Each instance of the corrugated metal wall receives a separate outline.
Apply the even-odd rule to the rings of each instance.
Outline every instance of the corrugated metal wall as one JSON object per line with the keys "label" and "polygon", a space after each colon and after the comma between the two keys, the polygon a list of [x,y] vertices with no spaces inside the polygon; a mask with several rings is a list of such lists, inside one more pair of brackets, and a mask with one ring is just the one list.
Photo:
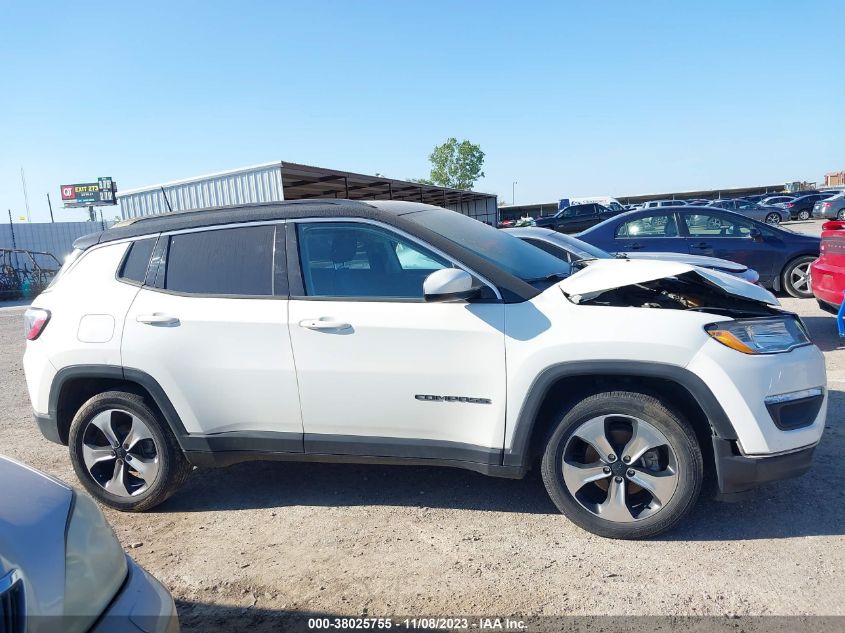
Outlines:
{"label": "corrugated metal wall", "polygon": [[[284,200],[280,163],[275,163],[230,173],[224,173],[197,180],[165,184],[163,188],[173,211],[177,211],[260,202],[270,202]],[[161,188],[148,189],[118,193],[117,197],[123,218],[128,218],[168,212],[168,206]]]}
{"label": "corrugated metal wall", "polygon": [[[96,222],[21,223],[14,224],[14,247],[29,250],[47,252],[52,254],[61,262],[72,249],[72,243],[80,236],[95,232],[101,231],[104,225],[107,229],[113,223],[108,221],[103,224]],[[0,248],[13,248],[12,229],[8,223],[0,224]]]}

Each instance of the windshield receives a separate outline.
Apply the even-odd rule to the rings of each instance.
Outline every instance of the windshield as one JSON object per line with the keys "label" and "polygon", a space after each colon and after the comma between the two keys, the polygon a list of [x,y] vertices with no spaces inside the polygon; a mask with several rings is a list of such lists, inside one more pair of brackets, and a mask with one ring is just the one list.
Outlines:
{"label": "windshield", "polygon": [[405,215],[404,218],[411,220],[423,226],[509,273],[529,283],[545,282],[567,276],[569,272],[569,266],[557,258],[517,238],[478,221],[453,211],[432,209]]}
{"label": "windshield", "polygon": [[547,237],[552,240],[558,243],[578,259],[609,259],[614,258],[608,252],[576,238],[555,232],[554,234]]}

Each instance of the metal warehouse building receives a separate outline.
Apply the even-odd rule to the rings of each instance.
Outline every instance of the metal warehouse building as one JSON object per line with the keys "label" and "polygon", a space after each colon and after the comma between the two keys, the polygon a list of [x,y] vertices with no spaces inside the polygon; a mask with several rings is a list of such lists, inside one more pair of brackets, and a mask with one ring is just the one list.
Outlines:
{"label": "metal warehouse building", "polygon": [[497,219],[497,199],[495,195],[442,187],[280,161],[124,191],[117,194],[123,219],[175,211],[193,210],[217,206],[231,206],[248,203],[317,198],[384,199],[416,201],[445,207],[495,226]]}

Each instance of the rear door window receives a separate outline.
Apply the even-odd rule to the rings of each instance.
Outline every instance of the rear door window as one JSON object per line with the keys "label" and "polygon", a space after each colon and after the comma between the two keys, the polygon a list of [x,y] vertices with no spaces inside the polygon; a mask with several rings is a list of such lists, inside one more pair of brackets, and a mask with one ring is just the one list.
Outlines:
{"label": "rear door window", "polygon": [[174,292],[207,295],[238,296],[269,296],[273,294],[273,263],[275,226],[265,225],[204,231],[171,235],[167,252],[166,272],[163,288]]}

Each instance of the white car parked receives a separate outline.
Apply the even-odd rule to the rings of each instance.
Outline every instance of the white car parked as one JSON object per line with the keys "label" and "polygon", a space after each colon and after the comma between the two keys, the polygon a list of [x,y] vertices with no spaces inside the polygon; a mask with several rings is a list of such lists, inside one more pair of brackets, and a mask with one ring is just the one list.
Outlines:
{"label": "white car parked", "polygon": [[252,459],[427,464],[466,468],[493,476],[519,477],[538,464],[553,503],[577,525],[606,537],[633,538],[652,536],[676,524],[694,505],[706,476],[714,478],[721,496],[741,495],[761,483],[805,473],[824,428],[827,395],[824,361],[796,315],[782,311],[768,291],[725,274],[676,261],[602,260],[563,280],[566,263],[520,240],[453,211],[411,202],[317,200],[207,210],[131,220],[82,239],[58,277],[26,313],[27,346],[24,367],[37,422],[45,437],[68,446],[74,469],[89,493],[116,509],[138,511],[158,505],[177,490],[195,466],[221,466]]}

